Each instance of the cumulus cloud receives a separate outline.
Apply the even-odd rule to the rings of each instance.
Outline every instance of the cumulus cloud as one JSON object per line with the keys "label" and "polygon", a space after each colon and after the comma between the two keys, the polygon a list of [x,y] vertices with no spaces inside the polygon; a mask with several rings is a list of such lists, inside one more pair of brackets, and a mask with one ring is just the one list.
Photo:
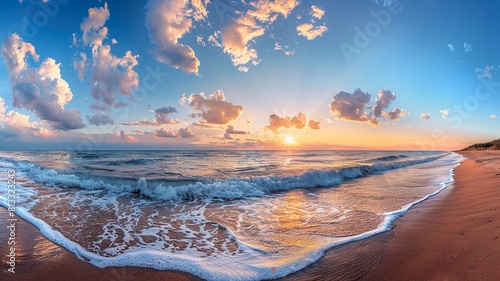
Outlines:
{"label": "cumulus cloud", "polygon": [[360,122],[365,122],[370,123],[375,126],[380,125],[374,116],[373,118],[373,114],[365,112],[366,107],[367,108],[371,98],[370,94],[366,93],[359,89],[356,89],[352,94],[347,92],[342,91],[335,95],[332,100],[330,104],[330,110],[332,114],[337,115],[337,119],[346,120]]}
{"label": "cumulus cloud", "polygon": [[392,92],[388,90],[384,89],[385,90],[380,90],[378,93],[378,97],[376,103],[376,104],[373,108],[373,112],[376,118],[377,117],[381,117],[383,112],[383,110],[387,109],[390,105],[392,101],[396,100],[396,95]]}
{"label": "cumulus cloud", "polygon": [[123,139],[129,143],[133,143],[138,141],[137,140],[135,137],[128,135],[123,131],[120,131],[117,135],[122,139]]}
{"label": "cumulus cloud", "polygon": [[400,117],[405,117],[407,113],[404,109],[396,108],[388,112],[384,112],[382,116],[384,118],[388,118],[391,120],[395,121],[399,120]]}
{"label": "cumulus cloud", "polygon": [[151,121],[144,119],[138,121],[121,123],[121,124],[129,126],[139,125],[150,126],[161,126],[167,124],[181,124],[181,122],[180,121],[176,119],[170,118],[170,114],[174,113],[178,113],[177,109],[175,107],[169,106],[168,107],[164,107],[160,108],[154,110],[156,118],[152,121]]}
{"label": "cumulus cloud", "polygon": [[451,111],[450,109],[441,109],[443,110],[439,110],[439,111],[441,115],[442,119],[446,119]]}
{"label": "cumulus cloud", "polygon": [[447,44],[447,45],[451,52],[454,52],[455,51],[455,47],[454,44],[450,43]]}
{"label": "cumulus cloud", "polygon": [[[5,104],[5,100],[0,96],[0,122],[4,123],[5,127],[2,130],[2,134],[1,138],[16,138],[26,134],[36,137],[45,138],[54,138],[58,135],[55,132],[45,128],[37,122],[30,122],[29,120],[30,116],[22,114],[18,112],[11,110],[7,112],[7,107]],[[5,131],[8,134],[4,134]]]}
{"label": "cumulus cloud", "polygon": [[178,130],[179,136],[181,136],[183,138],[188,138],[193,137],[195,136],[194,132],[191,131],[190,127],[185,127],[187,128],[181,128]]}
{"label": "cumulus cloud", "polygon": [[222,36],[222,43],[224,52],[230,55],[232,61],[234,66],[238,67],[239,70],[244,72],[248,71],[248,64],[250,63],[254,65],[259,64],[257,51],[251,47],[249,43],[257,37],[262,36],[265,32],[265,28],[257,24],[256,20],[252,17],[247,15],[248,16],[241,17],[228,23],[223,29]]}
{"label": "cumulus cloud", "polygon": [[299,3],[297,0],[277,0],[273,1],[267,0],[260,0],[249,4],[253,7],[237,18],[226,23],[222,30],[222,43],[224,52],[229,54],[234,66],[236,66],[239,70],[244,72],[248,71],[250,65],[256,65],[259,63],[257,51],[250,45],[256,38],[265,34],[266,28],[265,24],[271,24],[281,15],[286,18],[290,13]]}
{"label": "cumulus cloud", "polygon": [[431,115],[428,113],[422,113],[420,116],[421,119],[427,120],[431,119]]}
{"label": "cumulus cloud", "polygon": [[[110,15],[107,3],[103,7],[97,8],[90,8],[88,11],[88,17],[83,20],[80,26],[82,33],[83,46],[90,46],[92,56],[90,82],[91,80],[91,93],[96,103],[92,108],[102,112],[112,106],[119,107],[123,103],[116,100],[116,92],[125,96],[131,96],[139,83],[139,75],[134,71],[134,67],[138,65],[138,55],[132,55],[131,51],[126,51],[123,57],[117,57],[112,54],[110,45],[103,42],[108,37],[108,28],[104,26]],[[83,81],[89,58],[85,53],[80,53],[80,59],[76,58],[73,63],[75,68],[78,72],[78,77]]]}
{"label": "cumulus cloud", "polygon": [[228,125],[227,129],[225,131],[226,134],[248,134],[246,133],[248,132],[244,131],[235,130],[234,126],[230,125]]}
{"label": "cumulus cloud", "polygon": [[[379,125],[377,118],[381,117],[396,121],[401,117],[405,117],[407,113],[406,110],[400,108],[396,108],[388,112],[384,112],[396,98],[395,94],[389,90],[384,89],[378,92],[378,97],[374,106],[370,108],[369,104],[371,99],[371,95],[357,88],[352,94],[342,91],[334,96],[330,105],[330,110],[332,114],[337,115],[337,119],[359,122],[365,122],[375,126]],[[372,112],[365,111],[371,108]]]}
{"label": "cumulus cloud", "polygon": [[467,53],[472,51],[472,45],[466,42],[464,42],[464,52],[465,52]]}
{"label": "cumulus cloud", "polygon": [[12,89],[13,101],[13,106],[19,108],[24,108],[31,111],[41,120],[48,123],[53,129],[60,130],[70,130],[79,129],[84,127],[80,112],[74,109],[67,110],[64,108],[67,103],[72,100],[73,95],[67,82],[61,77],[60,70],[60,64],[51,58],[45,59],[38,68],[34,67],[29,67],[27,61],[27,54],[31,55],[36,62],[40,57],[36,54],[35,47],[31,44],[23,41],[23,39],[14,33],[3,42],[2,47],[2,55],[6,62],[9,72],[9,76]]}
{"label": "cumulus cloud", "polygon": [[310,128],[315,130],[319,129],[319,121],[309,120],[309,124],[307,121],[307,115],[301,112],[296,115],[291,117],[287,116],[281,117],[275,114],[270,115],[269,120],[269,124],[264,128],[273,132],[276,134],[279,133],[279,128],[289,128],[302,129],[306,127],[307,124]]}
{"label": "cumulus cloud", "polygon": [[500,118],[495,114],[491,115],[490,114],[490,118],[495,119]]}
{"label": "cumulus cloud", "polygon": [[114,124],[114,121],[111,116],[104,114],[97,114],[95,115],[90,116],[88,115],[86,116],[89,123],[90,124],[98,126],[103,125],[110,125]]}
{"label": "cumulus cloud", "polygon": [[[157,60],[170,66],[184,71],[190,73],[197,73],[200,63],[193,50],[190,46],[179,43],[178,40],[191,30],[193,23],[191,17],[192,10],[189,7],[189,1],[185,0],[172,0],[168,1],[160,0],[149,0],[146,5],[146,25],[148,29],[151,42],[156,45],[154,55]],[[191,2],[195,10],[194,15],[195,19],[201,19],[205,17],[207,12],[205,8],[208,1],[202,2],[199,0]]]}
{"label": "cumulus cloud", "polygon": [[195,136],[194,132],[191,131],[190,127],[185,127],[187,128],[181,128],[178,130],[176,130],[172,128],[161,128],[152,132],[153,136],[158,137],[171,138],[175,138],[179,137],[186,138],[194,137]]}
{"label": "cumulus cloud", "polygon": [[191,115],[194,117],[202,117],[202,123],[209,124],[215,124],[224,125],[230,122],[237,120],[243,111],[243,107],[227,101],[226,102],[224,93],[220,90],[218,90],[207,97],[206,97],[204,93],[196,94],[192,94],[188,97],[184,94],[181,96],[180,103],[188,106],[201,113]]}
{"label": "cumulus cloud", "polygon": [[311,16],[310,23],[306,23],[299,25],[296,29],[298,33],[298,35],[306,37],[308,40],[312,40],[319,36],[322,36],[324,32],[325,32],[329,29],[326,26],[322,25],[312,25],[315,21],[315,19],[320,19],[324,16],[325,12],[325,11],[320,8],[316,6],[312,5],[311,8],[310,14]]}
{"label": "cumulus cloud", "polygon": [[88,11],[89,17],[84,19],[81,24],[80,27],[83,33],[83,37],[82,38],[85,45],[89,45],[93,44],[98,45],[102,45],[102,41],[107,37],[108,33],[107,27],[104,27],[105,22],[109,19],[110,15],[107,3],[105,3],[104,7],[98,8],[90,8]]}

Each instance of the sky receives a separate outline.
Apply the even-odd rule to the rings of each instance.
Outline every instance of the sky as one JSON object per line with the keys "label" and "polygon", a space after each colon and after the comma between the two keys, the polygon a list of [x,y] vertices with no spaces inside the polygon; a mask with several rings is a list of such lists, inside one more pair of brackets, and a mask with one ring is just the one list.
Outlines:
{"label": "sky", "polygon": [[56,150],[133,149],[288,149],[445,150],[459,149],[471,144],[500,138],[500,17],[500,0],[471,1],[393,0],[113,0],[106,1],[46,0],[6,0],[0,12],[0,150],[50,149]]}

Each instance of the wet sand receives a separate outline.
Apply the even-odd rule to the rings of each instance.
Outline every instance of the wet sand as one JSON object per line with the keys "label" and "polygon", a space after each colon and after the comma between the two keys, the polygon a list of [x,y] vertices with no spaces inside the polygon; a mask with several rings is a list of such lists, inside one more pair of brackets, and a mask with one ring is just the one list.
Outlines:
{"label": "wet sand", "polygon": [[35,280],[44,281],[65,281],[69,280],[82,281],[94,280],[97,281],[117,281],[164,280],[181,281],[202,280],[190,274],[176,271],[160,271],[152,269],[129,267],[110,267],[102,269],[80,260],[72,253],[45,238],[35,226],[17,217],[16,228],[16,266],[14,274],[7,271],[9,267],[7,257],[9,245],[5,242],[10,234],[5,224],[9,214],[5,208],[0,207],[0,242],[1,263],[0,280],[29,281]]}
{"label": "wet sand", "polygon": [[290,275],[282,280],[449,280],[500,280],[500,151],[484,151],[480,152],[459,152],[469,158],[453,171],[455,182],[437,195],[413,207],[405,214],[393,222],[391,230],[364,240],[347,244],[331,250],[317,262],[303,270]]}
{"label": "wet sand", "polygon": [[[441,193],[415,206],[407,213],[395,221],[391,230],[364,240],[347,244],[331,250],[317,262],[303,270],[290,275],[282,280],[499,280],[500,270],[498,263],[500,259],[500,212],[500,152],[464,152],[463,155],[470,158],[455,169],[455,183],[450,185]],[[177,271],[159,271],[151,269],[127,267],[121,268],[113,267],[101,269],[77,259],[74,254],[49,241],[41,235],[37,228],[21,219],[17,220],[16,241],[17,264],[15,274],[8,273],[6,262],[7,244],[3,243],[9,235],[5,224],[8,213],[4,208],[0,208],[0,249],[2,265],[0,280],[134,280],[201,280],[195,276]]]}

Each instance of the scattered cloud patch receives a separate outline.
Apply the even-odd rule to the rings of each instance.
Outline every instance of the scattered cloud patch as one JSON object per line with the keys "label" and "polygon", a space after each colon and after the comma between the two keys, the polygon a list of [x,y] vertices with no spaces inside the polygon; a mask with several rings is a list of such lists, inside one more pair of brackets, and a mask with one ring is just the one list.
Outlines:
{"label": "scattered cloud patch", "polygon": [[225,129],[225,133],[230,134],[247,134],[247,132],[245,131],[236,130],[233,125],[228,125],[226,131]]}
{"label": "scattered cloud patch", "polygon": [[300,25],[296,28],[298,35],[306,37],[309,40],[314,40],[316,37],[324,35],[322,34],[328,30],[328,28],[324,25],[316,25],[312,24],[315,23],[315,19],[320,19],[324,16],[325,12],[325,11],[320,8],[316,6],[312,5],[310,14],[311,16],[310,23],[305,23]]}
{"label": "scattered cloud patch", "polygon": [[476,71],[475,71],[478,76],[478,78],[492,78],[492,71],[496,70],[495,66],[493,65],[487,65],[484,69],[478,68],[477,67]]}
{"label": "scattered cloud patch", "polygon": [[274,1],[266,0],[261,0],[257,2],[250,3],[251,9],[250,9],[237,18],[229,21],[225,25],[222,29],[222,44],[224,52],[228,54],[232,61],[233,65],[243,72],[248,72],[250,65],[256,65],[259,63],[257,51],[251,46],[256,38],[264,35],[268,25],[272,23],[281,15],[286,18],[290,13],[299,3],[297,0],[278,0]]}
{"label": "scattered cloud patch", "polygon": [[132,122],[127,122],[121,123],[122,125],[131,126],[137,126],[141,125],[146,126],[160,126],[168,124],[174,125],[179,124],[182,122],[177,119],[170,118],[170,114],[174,113],[178,113],[177,109],[175,107],[169,106],[168,107],[164,107],[160,108],[154,110],[155,114],[155,120],[151,121],[144,119],[138,121]]}
{"label": "scattered cloud patch", "polygon": [[431,119],[431,115],[428,113],[422,113],[420,116],[421,119],[427,120]]}
{"label": "scattered cloud patch", "polygon": [[226,102],[224,93],[220,90],[218,90],[207,97],[204,93],[196,94],[192,94],[186,97],[186,94],[181,95],[180,103],[185,106],[188,106],[199,112],[191,115],[191,117],[202,117],[201,124],[213,124],[224,125],[230,122],[237,120],[243,111],[243,107],[227,101]]}
{"label": "scattered cloud patch", "polygon": [[454,52],[455,51],[455,47],[453,43],[448,43],[447,45],[451,52]]}
{"label": "scattered cloud patch", "polygon": [[307,115],[301,112],[296,115],[291,117],[287,116],[281,117],[276,114],[269,115],[269,125],[265,126],[265,130],[269,130],[277,134],[279,133],[279,129],[284,128],[289,128],[302,129],[307,126],[314,130],[318,130],[320,122],[319,121],[309,120],[309,124],[307,121]]}
{"label": "scattered cloud patch", "polygon": [[441,109],[443,110],[439,110],[439,111],[441,115],[442,119],[446,119],[451,111],[450,109]]}
{"label": "scattered cloud patch", "polygon": [[111,116],[104,114],[98,114],[90,116],[88,114],[86,117],[89,123],[89,124],[98,126],[103,125],[110,125],[114,124],[114,121]]}
{"label": "scattered cloud patch", "polygon": [[179,137],[186,138],[194,137],[195,135],[188,126],[187,128],[182,128],[178,130],[176,130],[172,128],[161,128],[152,132],[153,136],[157,137],[170,138],[175,138]]}
{"label": "scattered cloud patch", "polygon": [[119,136],[122,140],[123,138],[126,142],[130,143],[134,143],[138,141],[137,140],[135,137],[128,135],[123,131],[121,131],[116,135]]}
{"label": "scattered cloud patch", "polygon": [[467,53],[471,52],[472,50],[472,45],[466,42],[465,41],[463,46],[464,48],[464,52]]}

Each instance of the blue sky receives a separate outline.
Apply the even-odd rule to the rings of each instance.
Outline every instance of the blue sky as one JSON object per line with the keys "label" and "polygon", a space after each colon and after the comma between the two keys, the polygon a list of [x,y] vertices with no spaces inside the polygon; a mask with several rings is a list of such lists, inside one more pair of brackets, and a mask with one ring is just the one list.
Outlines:
{"label": "blue sky", "polygon": [[[500,137],[500,66],[499,1],[370,1],[319,1],[273,0],[246,1],[206,0],[90,1],[50,0],[45,2],[8,0],[1,12],[0,40],[3,44],[0,68],[0,114],[1,149],[108,149],[113,148],[210,149],[457,149],[472,143]],[[42,64],[49,58],[53,59],[49,73],[41,72]],[[33,46],[39,62],[22,46]],[[8,61],[25,61],[25,66],[15,73],[19,66]],[[86,59],[79,70],[76,63],[82,61],[82,52]]]}

